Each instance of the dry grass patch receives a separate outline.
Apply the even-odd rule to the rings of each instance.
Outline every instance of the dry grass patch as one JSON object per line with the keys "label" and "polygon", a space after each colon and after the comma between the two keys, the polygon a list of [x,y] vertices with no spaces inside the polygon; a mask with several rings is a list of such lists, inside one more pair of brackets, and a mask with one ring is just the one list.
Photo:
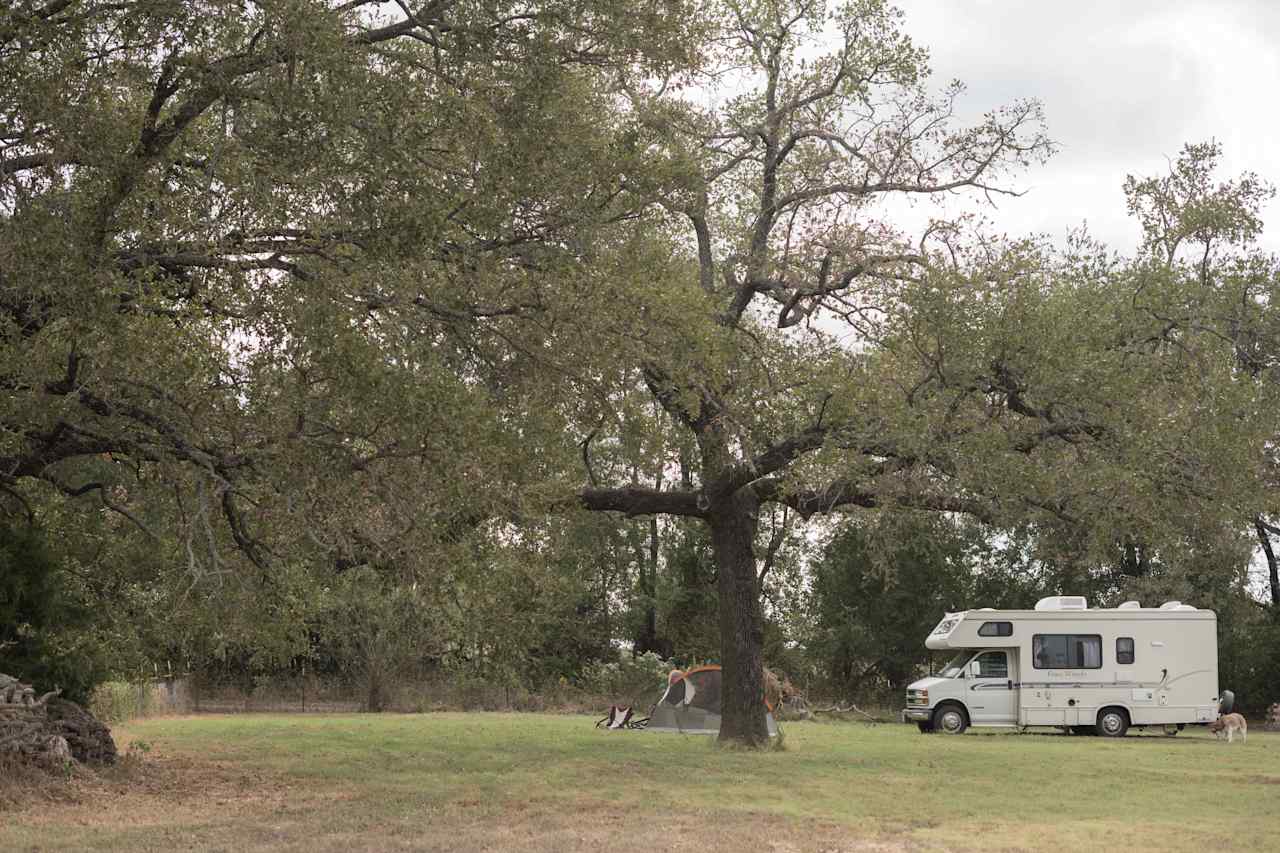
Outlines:
{"label": "dry grass patch", "polygon": [[56,802],[66,800],[71,792],[71,778],[65,773],[56,773],[28,763],[17,761],[10,756],[0,755],[0,814],[14,811],[30,804]]}

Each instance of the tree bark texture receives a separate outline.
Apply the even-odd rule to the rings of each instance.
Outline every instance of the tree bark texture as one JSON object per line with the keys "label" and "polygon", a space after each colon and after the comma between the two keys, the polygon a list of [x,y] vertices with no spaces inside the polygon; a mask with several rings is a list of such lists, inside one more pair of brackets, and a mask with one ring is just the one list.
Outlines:
{"label": "tree bark texture", "polygon": [[764,628],[753,544],[758,522],[758,503],[749,490],[743,489],[726,498],[711,510],[708,520],[718,576],[722,677],[722,718],[719,740],[749,746],[762,746],[768,742],[764,703],[763,656]]}
{"label": "tree bark texture", "polygon": [[1280,567],[1277,562],[1277,558],[1270,537],[1269,526],[1260,515],[1255,521],[1255,527],[1268,567],[1272,606],[1280,607]]}

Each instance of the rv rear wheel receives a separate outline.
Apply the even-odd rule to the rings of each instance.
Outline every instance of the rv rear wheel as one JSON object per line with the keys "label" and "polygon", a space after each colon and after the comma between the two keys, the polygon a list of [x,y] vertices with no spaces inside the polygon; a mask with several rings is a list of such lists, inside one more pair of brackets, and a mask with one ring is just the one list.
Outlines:
{"label": "rv rear wheel", "polygon": [[1097,720],[1097,730],[1100,735],[1108,737],[1123,737],[1126,733],[1129,726],[1128,714],[1122,708],[1106,708],[1099,713]]}
{"label": "rv rear wheel", "polygon": [[933,728],[937,731],[947,734],[962,734],[968,726],[967,716],[960,706],[947,704],[939,707],[935,712],[933,718]]}

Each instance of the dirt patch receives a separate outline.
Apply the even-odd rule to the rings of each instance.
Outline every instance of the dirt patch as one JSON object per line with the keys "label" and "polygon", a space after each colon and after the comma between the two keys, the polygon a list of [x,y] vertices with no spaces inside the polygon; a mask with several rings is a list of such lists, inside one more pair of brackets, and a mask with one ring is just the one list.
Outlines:
{"label": "dirt patch", "polygon": [[64,773],[57,773],[4,755],[0,760],[0,814],[7,814],[33,804],[45,804],[66,801],[71,789],[71,775]]}
{"label": "dirt patch", "polygon": [[76,765],[67,774],[43,774],[35,784],[14,795],[10,789],[0,787],[0,805],[13,821],[34,827],[71,823],[84,826],[140,826],[163,823],[183,811],[192,813],[241,801],[281,800],[288,794],[279,779],[222,762],[196,760],[183,756],[130,754],[122,758],[116,765],[97,769]]}

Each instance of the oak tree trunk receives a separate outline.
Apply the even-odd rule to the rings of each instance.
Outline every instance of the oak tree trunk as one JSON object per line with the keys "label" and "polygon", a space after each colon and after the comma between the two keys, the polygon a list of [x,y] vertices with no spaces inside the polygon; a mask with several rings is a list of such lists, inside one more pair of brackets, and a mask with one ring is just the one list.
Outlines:
{"label": "oak tree trunk", "polygon": [[710,512],[708,519],[718,579],[722,671],[722,718],[719,741],[755,747],[768,743],[763,684],[763,619],[753,546],[758,518],[758,501],[743,489],[724,500]]}

